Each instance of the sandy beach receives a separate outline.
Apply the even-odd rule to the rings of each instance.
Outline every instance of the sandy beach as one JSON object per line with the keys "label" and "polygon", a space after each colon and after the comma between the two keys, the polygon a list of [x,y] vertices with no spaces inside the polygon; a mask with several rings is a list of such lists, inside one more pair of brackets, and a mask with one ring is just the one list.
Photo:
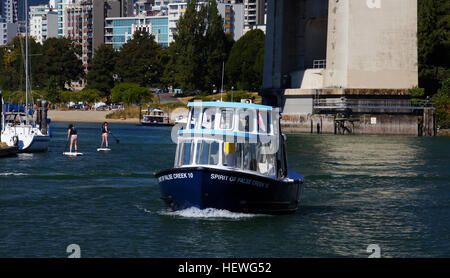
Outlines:
{"label": "sandy beach", "polygon": [[111,113],[111,111],[68,111],[48,110],[48,117],[54,122],[86,122],[101,123],[105,121],[113,123],[119,123],[134,124],[139,123],[139,118],[119,119],[106,119],[107,114]]}

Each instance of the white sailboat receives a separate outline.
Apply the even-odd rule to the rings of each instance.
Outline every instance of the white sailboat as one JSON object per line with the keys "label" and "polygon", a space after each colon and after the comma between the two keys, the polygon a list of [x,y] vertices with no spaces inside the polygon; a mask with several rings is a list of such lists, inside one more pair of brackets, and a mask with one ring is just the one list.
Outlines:
{"label": "white sailboat", "polygon": [[[25,1],[26,17],[26,62],[25,69],[26,75],[26,104],[23,112],[20,108],[12,112],[10,109],[2,109],[1,122],[1,142],[3,142],[10,146],[16,146],[19,148],[19,152],[40,152],[47,151],[50,140],[50,136],[47,127],[47,121],[46,117],[42,117],[42,113],[38,113],[37,120],[38,124],[31,118],[30,120],[30,110],[28,100],[29,92],[30,88],[29,83],[29,57],[28,50],[29,46],[28,39],[28,0]],[[9,106],[4,105],[3,99],[0,99],[3,106],[7,107]]]}

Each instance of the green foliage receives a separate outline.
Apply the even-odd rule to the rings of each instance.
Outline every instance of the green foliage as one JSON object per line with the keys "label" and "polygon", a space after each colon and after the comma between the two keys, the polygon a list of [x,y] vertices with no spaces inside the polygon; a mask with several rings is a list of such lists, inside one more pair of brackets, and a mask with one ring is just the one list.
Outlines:
{"label": "green foliage", "polygon": [[84,73],[81,61],[76,56],[81,54],[81,47],[68,39],[62,38],[63,39],[50,38],[45,41],[43,46],[42,69],[40,76],[43,80],[48,80],[51,76],[55,77],[57,83],[59,88],[64,88],[66,84],[70,83],[72,81],[78,81],[83,77]]}
{"label": "green foliage", "polygon": [[116,61],[118,54],[113,48],[112,46],[103,44],[96,49],[94,57],[89,65],[89,71],[87,75],[87,87],[91,89],[95,89],[99,91],[101,97],[109,98],[111,93],[111,89],[114,87],[115,83],[114,77],[115,73],[115,69]]}
{"label": "green foliage", "polygon": [[410,93],[412,98],[423,98],[425,95],[425,89],[423,88],[415,87],[410,89],[409,88],[409,93]]}
{"label": "green foliage", "polygon": [[53,76],[52,76],[48,79],[46,91],[47,91],[46,95],[46,99],[52,103],[56,104],[61,102],[61,93],[59,88],[58,87],[57,81],[55,77]]}
{"label": "green foliage", "polygon": [[64,103],[75,102],[75,103],[80,101],[78,92],[71,91],[65,90],[60,92],[60,98],[62,103]]}
{"label": "green foliage", "polygon": [[418,0],[418,25],[419,79],[420,87],[425,88],[426,95],[433,95],[438,89],[443,80],[450,78],[450,72],[448,69],[450,66],[450,5],[448,1],[434,0]]}
{"label": "green foliage", "polygon": [[92,89],[86,88],[79,92],[78,93],[78,100],[84,102],[89,103],[87,104],[92,104],[100,100],[101,98],[102,93],[98,90],[96,89]]}
{"label": "green foliage", "polygon": [[174,34],[174,42],[170,49],[171,57],[170,68],[166,73],[167,79],[173,79],[175,84],[188,94],[196,90],[203,92],[211,92],[214,88],[220,88],[222,76],[222,64],[226,61],[229,49],[229,38],[224,34],[223,25],[223,20],[218,12],[216,1],[210,0],[206,5],[202,5],[197,9],[197,1],[188,1],[186,12],[179,20],[177,24],[177,33]]}
{"label": "green foliage", "polygon": [[137,84],[133,83],[121,83],[117,85],[112,89],[111,101],[115,103],[123,103],[129,105],[135,104],[148,103],[153,102],[153,94],[148,88],[142,87]]}
{"label": "green foliage", "polygon": [[134,33],[133,38],[125,43],[122,47],[118,55],[117,62],[115,66],[115,69],[119,76],[120,81],[125,82],[137,83],[142,86],[156,87],[159,83],[164,70],[161,61],[161,47],[154,41],[154,36],[142,31],[138,31]]}
{"label": "green foliage", "polygon": [[226,65],[226,72],[228,79],[229,85],[244,90],[257,90],[261,88],[262,84],[262,79],[264,55],[265,35],[261,30],[256,29],[248,32],[233,45],[229,58]]}
{"label": "green foliage", "polygon": [[438,124],[441,128],[450,128],[450,78],[443,82],[441,89],[439,89],[437,94],[434,95],[432,99],[434,104],[434,106],[436,109],[437,120]]}
{"label": "green foliage", "polygon": [[[17,36],[7,45],[0,50],[0,88],[7,90],[25,90],[25,40],[22,36]],[[42,46],[35,42],[34,38],[29,38],[29,49],[30,71],[29,69],[30,77],[30,85],[34,88],[43,88],[46,82],[42,82],[40,75],[41,71],[41,67],[42,55],[40,55],[42,51]]]}

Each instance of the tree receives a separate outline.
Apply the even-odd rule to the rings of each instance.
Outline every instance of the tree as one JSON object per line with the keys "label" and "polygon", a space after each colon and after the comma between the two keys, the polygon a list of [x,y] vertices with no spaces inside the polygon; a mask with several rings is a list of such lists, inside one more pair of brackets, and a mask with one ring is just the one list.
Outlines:
{"label": "tree", "polygon": [[113,88],[111,98],[112,102],[117,103],[123,103],[128,105],[146,103],[153,102],[153,95],[148,88],[142,87],[137,84],[133,83],[120,83]]}
{"label": "tree", "polygon": [[142,86],[158,86],[163,72],[163,67],[161,63],[161,47],[154,41],[154,36],[143,31],[138,31],[134,33],[133,38],[125,43],[122,47],[118,56],[116,66],[116,71],[119,75],[119,79],[123,82],[127,82],[136,83]]}
{"label": "tree", "polygon": [[116,72],[115,69],[116,60],[118,55],[112,46],[103,44],[96,49],[94,57],[90,63],[90,67],[87,76],[87,87],[91,89],[95,89],[99,91],[101,97],[105,97],[110,98],[111,90],[114,86],[115,82],[114,76]]}
{"label": "tree", "polygon": [[188,1],[186,12],[179,20],[177,24],[177,31],[174,35],[174,41],[170,48],[171,60],[169,63],[172,67],[165,72],[165,78],[171,79],[178,85],[188,94],[197,91],[205,93],[210,93],[214,87],[219,87],[221,83],[222,73],[222,64],[227,58],[230,47],[229,37],[225,35],[223,27],[223,20],[218,12],[216,0],[208,0],[205,5],[201,5],[196,1]]}
{"label": "tree", "polygon": [[419,79],[420,87],[425,88],[427,95],[434,94],[440,86],[442,81],[450,77],[450,72],[447,70],[450,65],[450,5],[448,1],[434,0],[419,0],[418,5],[418,40],[419,62]]}
{"label": "tree", "polygon": [[80,56],[81,50],[80,46],[68,39],[64,38],[60,39],[56,38],[48,38],[43,45],[43,52],[41,73],[40,77],[44,80],[48,80],[52,76],[54,76],[59,87],[63,90],[64,86],[72,81],[78,81],[83,77],[84,73],[82,62],[78,59],[77,55]]}
{"label": "tree", "polygon": [[83,102],[85,102],[89,104],[93,104],[94,103],[101,98],[101,94],[103,93],[96,89],[92,89],[86,88],[79,92],[78,93],[78,99]]}
{"label": "tree", "polygon": [[52,103],[60,103],[61,101],[61,93],[59,88],[58,87],[57,81],[55,77],[53,76],[52,76],[48,79],[46,91],[47,89],[46,99]]}
{"label": "tree", "polygon": [[[4,47],[0,53],[1,57],[0,62],[0,85],[3,89],[10,90],[25,90],[25,38],[19,35],[14,38],[6,47]],[[32,38],[29,38],[29,76],[30,86],[37,89],[45,87],[46,82],[40,78],[42,54],[42,46]]]}
{"label": "tree", "polygon": [[223,19],[218,11],[216,0],[209,0],[207,6],[207,25],[205,46],[206,54],[205,52],[206,67],[205,86],[208,91],[212,91],[214,86],[220,87],[222,80],[222,74],[223,64],[226,62],[228,41],[223,28]]}
{"label": "tree", "polygon": [[204,76],[206,72],[204,56],[205,46],[205,41],[204,36],[207,27],[206,22],[206,14],[207,12],[204,6],[200,7],[199,11],[197,11],[198,1],[188,1],[185,14],[181,16],[177,23],[177,31],[174,35],[174,42],[172,48],[174,55],[174,60],[175,64],[174,69],[174,80],[180,85],[184,92],[188,93],[198,89],[202,90],[205,84]]}
{"label": "tree", "polygon": [[65,103],[75,102],[79,102],[80,101],[78,92],[71,91],[65,90],[63,92],[62,90],[60,94],[61,96],[61,101]]}
{"label": "tree", "polygon": [[436,112],[438,125],[442,128],[450,128],[450,78],[443,82],[442,88],[438,89],[438,93],[433,96],[434,107],[436,108]]}
{"label": "tree", "polygon": [[232,48],[226,66],[226,72],[228,79],[229,85],[241,90],[256,90],[261,88],[262,83],[265,37],[264,33],[260,29],[255,29],[248,32],[235,43]]}

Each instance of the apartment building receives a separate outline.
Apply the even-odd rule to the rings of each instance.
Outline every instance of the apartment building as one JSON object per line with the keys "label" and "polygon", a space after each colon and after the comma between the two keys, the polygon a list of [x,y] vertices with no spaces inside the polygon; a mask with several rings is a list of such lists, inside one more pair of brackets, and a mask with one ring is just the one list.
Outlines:
{"label": "apartment building", "polygon": [[120,49],[126,42],[132,38],[134,33],[139,30],[141,31],[145,31],[155,36],[155,41],[160,45],[165,47],[169,45],[169,33],[168,22],[169,24],[168,16],[139,16],[135,17],[106,18],[105,29],[105,44],[111,45],[116,49]]}
{"label": "apartment building", "polygon": [[52,10],[48,5],[41,5],[39,6],[29,6],[29,24],[30,28],[29,32],[30,36],[34,38],[37,42],[43,44],[47,38],[58,37],[58,16],[57,12]]}
{"label": "apartment building", "polygon": [[0,17],[0,46],[5,45],[11,41],[17,34],[17,24],[13,23],[8,23],[4,18]]}
{"label": "apartment building", "polygon": [[1,12],[0,15],[7,23],[17,23],[18,21],[18,0],[2,0],[0,7]]}
{"label": "apartment building", "polygon": [[218,9],[220,13],[224,20],[224,29],[225,33],[230,34],[233,38],[236,41],[244,35],[244,25],[245,27],[244,14],[245,12],[243,4],[222,3],[218,3]]}
{"label": "apartment building", "polygon": [[[69,26],[67,22],[68,15],[67,10],[75,8],[81,5],[88,5],[95,6],[98,14],[107,14],[112,12],[113,14],[107,15],[110,16],[125,17],[134,15],[133,0],[55,0],[57,1],[56,5],[58,10],[58,37],[60,38],[68,36],[68,30]],[[102,31],[101,37],[103,40],[103,26]],[[104,12],[100,12],[103,8]],[[103,22],[105,17],[103,17],[102,20]]]}

